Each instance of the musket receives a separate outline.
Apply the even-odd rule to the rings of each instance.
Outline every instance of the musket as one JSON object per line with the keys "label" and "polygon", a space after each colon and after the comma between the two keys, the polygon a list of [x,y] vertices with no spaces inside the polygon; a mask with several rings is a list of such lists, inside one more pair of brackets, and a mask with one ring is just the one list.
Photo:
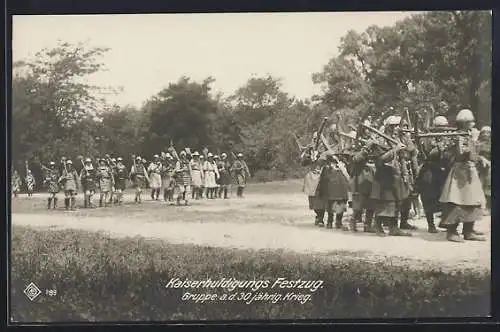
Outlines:
{"label": "musket", "polygon": [[393,138],[383,133],[376,129],[364,124],[362,124],[363,127],[373,132],[382,137],[388,141],[396,145],[399,145],[402,144]]}
{"label": "musket", "polygon": [[429,127],[429,130],[432,131],[458,131],[458,128],[454,127],[448,127],[442,126],[444,127]]}
{"label": "musket", "polygon": [[327,117],[324,117],[317,132],[316,142],[315,143],[315,150],[317,150],[321,139],[321,136],[326,126],[326,123],[328,119]]}
{"label": "musket", "polygon": [[378,142],[372,141],[367,140],[360,137],[353,138],[353,137],[346,133],[342,132],[339,131],[339,134],[345,137],[347,137],[351,139],[356,140],[366,145],[368,145],[371,143],[372,143],[386,150],[390,150],[390,148]]}
{"label": "musket", "polygon": [[26,175],[28,173],[29,167],[27,159],[25,162],[26,171]]}
{"label": "musket", "polygon": [[440,132],[436,133],[428,133],[418,134],[417,137],[420,138],[424,138],[443,137],[448,137],[465,136],[469,136],[469,133],[465,132]]}

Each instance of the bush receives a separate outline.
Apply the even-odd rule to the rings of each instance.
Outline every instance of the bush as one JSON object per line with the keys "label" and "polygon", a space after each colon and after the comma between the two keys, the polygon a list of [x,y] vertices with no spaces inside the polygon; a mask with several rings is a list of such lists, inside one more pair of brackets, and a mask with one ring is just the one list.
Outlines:
{"label": "bush", "polygon": [[[189,245],[176,245],[140,238],[116,239],[97,234],[78,231],[40,231],[15,227],[13,231],[11,285],[11,304],[13,320],[21,322],[87,321],[130,321],[276,319],[322,319],[343,318],[467,316],[485,315],[489,313],[490,272],[460,271],[450,274],[440,271],[425,271],[365,262],[352,258],[339,260],[339,252],[335,256],[294,254],[281,251],[259,251],[222,249]],[[242,280],[287,278],[293,280],[324,280],[324,287],[313,293],[309,302],[256,302],[249,304],[238,302],[197,303],[181,300],[184,291],[201,294],[202,289],[194,290],[168,289],[163,286],[172,278],[202,280],[209,279],[232,278]],[[28,282],[35,282],[43,292],[46,288],[57,289],[56,297],[40,296],[32,303],[22,293]],[[298,289],[264,289],[269,292],[306,292]],[[222,293],[223,289],[207,289],[204,291]],[[235,289],[237,293],[250,291]]]}

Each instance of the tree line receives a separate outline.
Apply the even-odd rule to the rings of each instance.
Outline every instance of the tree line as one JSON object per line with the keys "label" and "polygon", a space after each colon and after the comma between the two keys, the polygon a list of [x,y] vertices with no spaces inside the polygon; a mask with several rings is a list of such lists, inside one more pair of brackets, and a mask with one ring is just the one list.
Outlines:
{"label": "tree line", "polygon": [[214,152],[244,152],[249,167],[258,181],[302,176],[294,134],[303,139],[305,145],[323,116],[341,115],[343,123],[356,123],[368,114],[377,119],[407,107],[410,113],[418,112],[429,122],[435,115],[446,115],[451,121],[459,108],[469,107],[474,113],[480,126],[491,122],[492,13],[483,11],[451,11],[415,14],[389,27],[372,26],[361,33],[350,31],[342,38],[337,54],[319,72],[312,75],[312,82],[322,87],[322,92],[308,99],[300,99],[284,91],[280,79],[270,75],[252,77],[229,97],[212,92],[214,76],[197,83],[188,77],[181,77],[143,103],[142,107],[112,105],[106,99],[106,94],[117,92],[111,87],[94,86],[87,83],[88,77],[106,68],[100,60],[109,49],[91,47],[82,43],[76,45],[62,42],[56,48],[40,50],[34,58],[13,63],[12,98],[12,165],[22,174],[26,159],[37,174],[40,164],[65,156],[75,160],[79,155],[97,157],[107,153],[129,159],[133,153],[148,157],[167,149],[172,141],[177,148],[189,147],[200,152],[205,147]]}

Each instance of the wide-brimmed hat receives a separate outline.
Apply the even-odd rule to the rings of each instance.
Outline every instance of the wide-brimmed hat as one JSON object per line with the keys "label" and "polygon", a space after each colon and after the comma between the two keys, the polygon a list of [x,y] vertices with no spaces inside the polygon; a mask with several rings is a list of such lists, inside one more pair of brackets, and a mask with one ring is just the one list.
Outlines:
{"label": "wide-brimmed hat", "polygon": [[198,156],[200,156],[199,152],[195,151],[192,155],[193,157]]}

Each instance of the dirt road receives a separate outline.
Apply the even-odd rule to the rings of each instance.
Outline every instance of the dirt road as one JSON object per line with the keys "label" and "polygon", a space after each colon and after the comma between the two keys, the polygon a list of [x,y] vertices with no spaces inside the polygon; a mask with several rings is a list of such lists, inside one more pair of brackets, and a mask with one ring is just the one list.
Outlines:
{"label": "dirt road", "polygon": [[[413,222],[419,227],[412,238],[400,237],[378,237],[374,234],[354,233],[337,230],[319,229],[312,224],[311,211],[307,210],[305,197],[299,193],[295,194],[276,193],[272,194],[255,193],[247,195],[246,199],[214,200],[203,200],[194,202],[192,206],[186,207],[169,206],[161,202],[146,201],[140,206],[133,204],[105,209],[82,210],[75,212],[44,210],[44,199],[32,199],[29,204],[36,207],[32,209],[20,208],[21,203],[13,203],[12,227],[23,226],[56,229],[78,229],[96,232],[104,232],[113,237],[130,237],[139,236],[154,239],[160,239],[179,244],[189,243],[207,246],[258,249],[281,249],[304,253],[316,253],[334,256],[351,255],[361,256],[365,259],[403,264],[414,267],[429,265],[445,268],[469,268],[490,269],[490,217],[485,217],[477,223],[477,229],[486,232],[488,242],[451,243],[445,240],[445,233],[433,234],[427,233],[425,220],[420,219]],[[127,201],[133,200],[132,196],[126,196]]]}

